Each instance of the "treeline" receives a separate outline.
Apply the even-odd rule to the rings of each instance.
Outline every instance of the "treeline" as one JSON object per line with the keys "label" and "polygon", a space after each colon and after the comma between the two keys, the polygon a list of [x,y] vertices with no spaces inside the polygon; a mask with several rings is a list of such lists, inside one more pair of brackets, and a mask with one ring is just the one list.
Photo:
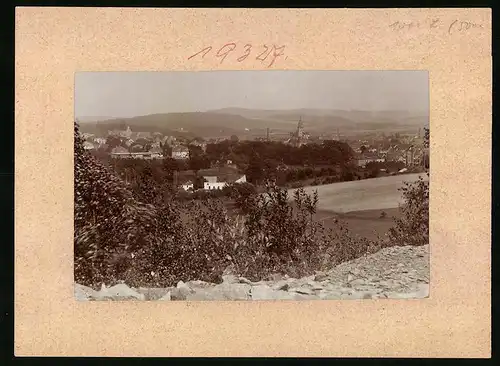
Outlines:
{"label": "treeline", "polygon": [[213,144],[207,144],[206,153],[210,161],[221,161],[230,160],[239,165],[250,164],[251,158],[257,158],[263,161],[269,161],[284,164],[288,166],[311,165],[309,166],[335,165],[349,162],[354,156],[354,151],[347,143],[333,140],[324,141],[320,144],[306,144],[299,147],[281,142],[261,141],[238,141],[227,140]]}

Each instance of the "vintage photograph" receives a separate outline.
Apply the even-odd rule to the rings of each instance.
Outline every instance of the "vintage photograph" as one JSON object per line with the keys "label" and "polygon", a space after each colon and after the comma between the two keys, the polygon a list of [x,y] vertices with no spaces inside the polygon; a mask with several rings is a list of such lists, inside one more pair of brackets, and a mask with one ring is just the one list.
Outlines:
{"label": "vintage photograph", "polygon": [[405,299],[429,297],[430,276],[429,243],[429,83],[427,71],[223,71],[177,72],[80,72],[75,75],[74,166],[74,268],[75,298],[86,301],[191,301]]}

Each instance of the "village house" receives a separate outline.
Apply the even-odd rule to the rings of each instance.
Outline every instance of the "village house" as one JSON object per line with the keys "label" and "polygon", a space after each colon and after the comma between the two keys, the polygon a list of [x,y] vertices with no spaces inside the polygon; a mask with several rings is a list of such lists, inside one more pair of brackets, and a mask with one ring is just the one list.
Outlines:
{"label": "village house", "polygon": [[124,144],[129,147],[134,143],[134,140],[130,139],[128,139],[124,141]]}
{"label": "village house", "polygon": [[221,189],[230,184],[237,183],[246,183],[246,175],[239,173],[236,169],[226,168],[218,169],[213,169],[203,170],[199,172],[203,177],[205,181],[204,184],[204,189],[207,190]]}
{"label": "village house", "polygon": [[153,148],[149,151],[134,152],[130,152],[122,146],[119,146],[111,150],[110,156],[113,158],[123,158],[146,159],[162,159],[163,157],[161,149]]}
{"label": "village house", "polygon": [[93,140],[94,136],[94,134],[88,133],[83,133],[81,134],[83,139],[86,140]]}
{"label": "village house", "polygon": [[367,164],[371,162],[383,162],[386,160],[382,157],[377,156],[379,155],[369,154],[360,154],[357,158],[357,163],[359,167],[366,167]]}
{"label": "village house", "polygon": [[163,158],[163,153],[162,149],[158,146],[153,146],[149,151],[150,157],[154,159],[157,158]]}
{"label": "village house", "polygon": [[[224,168],[216,168],[200,170],[198,173],[204,180],[203,187],[202,189],[207,190],[221,190],[226,186],[231,184],[240,183],[246,183],[246,175],[239,173],[237,169],[233,169],[226,167]],[[180,186],[186,191],[192,190],[194,187],[193,180],[188,180]]]}
{"label": "village house", "polygon": [[204,180],[205,180],[203,189],[208,190],[218,190],[222,189],[226,186],[233,183],[245,183],[246,181],[246,175],[243,175],[236,179],[218,180],[220,179],[216,176],[203,176]]}
{"label": "village house", "polygon": [[94,143],[88,141],[84,141],[83,146],[85,150],[91,150],[96,148],[96,145],[95,147]]}
{"label": "village house", "polygon": [[105,144],[106,142],[106,138],[99,137],[95,137],[93,140],[95,144],[100,145],[98,146]]}
{"label": "village house", "polygon": [[172,158],[177,159],[188,159],[189,157],[189,150],[187,147],[180,145],[172,148]]}

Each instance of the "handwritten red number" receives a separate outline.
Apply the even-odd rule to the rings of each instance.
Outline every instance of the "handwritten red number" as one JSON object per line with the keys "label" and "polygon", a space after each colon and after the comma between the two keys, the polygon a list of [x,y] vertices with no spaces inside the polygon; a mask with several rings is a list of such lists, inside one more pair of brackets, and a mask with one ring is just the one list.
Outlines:
{"label": "handwritten red number", "polygon": [[271,67],[274,63],[277,58],[284,55],[284,52],[285,46],[278,47],[274,46],[273,49],[273,58],[271,62],[268,66],[269,67]]}
{"label": "handwritten red number", "polygon": [[241,62],[246,59],[249,55],[251,51],[252,46],[251,44],[247,44],[243,47],[245,47],[245,54],[241,56],[236,60],[239,62]]}
{"label": "handwritten red number", "polygon": [[[263,46],[265,49],[265,51],[260,54],[256,57],[256,61],[257,60],[265,61],[265,60],[269,55],[271,51],[267,45],[263,45]],[[263,59],[262,56],[265,55],[265,56]]]}
{"label": "handwritten red number", "polygon": [[[229,43],[220,48],[216,55],[218,57],[222,57],[220,63],[222,63],[229,53],[233,51],[236,47],[236,44],[234,43]],[[226,50],[223,52],[221,51]],[[227,50],[224,49],[228,48],[227,49]]]}
{"label": "handwritten red number", "polygon": [[200,54],[200,53],[204,53],[203,54],[202,58],[204,58],[208,52],[210,52],[212,50],[212,46],[207,46],[209,47],[206,47],[200,51],[193,55],[188,58],[188,60]]}

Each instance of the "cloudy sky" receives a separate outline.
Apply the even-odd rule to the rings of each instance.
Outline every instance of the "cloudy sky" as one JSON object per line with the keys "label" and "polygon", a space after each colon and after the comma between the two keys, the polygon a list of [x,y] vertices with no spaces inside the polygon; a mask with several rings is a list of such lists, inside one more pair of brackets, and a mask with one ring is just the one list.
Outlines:
{"label": "cloudy sky", "polygon": [[235,107],[258,109],[295,109],[300,108],[378,110],[396,109],[413,111],[419,113],[428,113],[429,106],[428,73],[424,71],[212,71],[208,72],[80,72],[75,75],[75,117],[103,116],[108,117],[130,117],[158,113],[203,111],[220,108]]}

